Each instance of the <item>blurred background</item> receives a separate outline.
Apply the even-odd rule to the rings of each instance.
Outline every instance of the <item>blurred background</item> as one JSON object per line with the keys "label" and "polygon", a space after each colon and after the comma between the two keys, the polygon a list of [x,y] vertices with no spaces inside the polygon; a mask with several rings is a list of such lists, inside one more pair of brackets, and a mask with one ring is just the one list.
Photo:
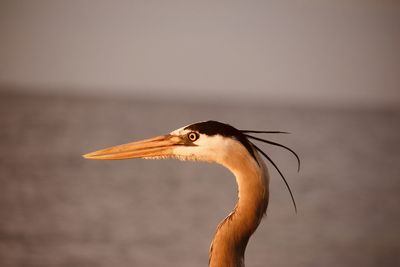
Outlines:
{"label": "blurred background", "polygon": [[250,241],[246,254],[246,266],[400,266],[400,163],[399,144],[400,118],[400,5],[398,1],[126,1],[1,1],[0,5],[0,242],[0,266],[207,266],[210,241],[217,225],[235,205],[237,191],[234,177],[221,166],[193,162],[132,160],[112,162],[83,160],[82,154],[105,147],[166,133],[193,122],[212,119],[228,123],[238,128],[291,131],[291,135],[267,137],[295,149],[302,159],[302,170],[297,174],[295,158],[276,147],[262,146],[281,168],[293,190],[299,209],[296,216],[288,193],[277,172],[271,168],[271,197],[267,215]]}

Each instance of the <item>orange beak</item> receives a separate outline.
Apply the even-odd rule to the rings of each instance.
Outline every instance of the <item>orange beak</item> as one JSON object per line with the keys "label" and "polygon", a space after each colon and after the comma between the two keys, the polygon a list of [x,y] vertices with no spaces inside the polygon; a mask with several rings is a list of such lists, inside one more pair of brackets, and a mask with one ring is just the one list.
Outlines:
{"label": "orange beak", "polygon": [[83,155],[83,157],[87,159],[100,160],[117,160],[135,158],[149,158],[168,157],[173,155],[173,150],[175,146],[183,145],[182,139],[178,136],[171,135],[166,135],[160,136],[153,138],[134,142],[115,146],[99,150]]}

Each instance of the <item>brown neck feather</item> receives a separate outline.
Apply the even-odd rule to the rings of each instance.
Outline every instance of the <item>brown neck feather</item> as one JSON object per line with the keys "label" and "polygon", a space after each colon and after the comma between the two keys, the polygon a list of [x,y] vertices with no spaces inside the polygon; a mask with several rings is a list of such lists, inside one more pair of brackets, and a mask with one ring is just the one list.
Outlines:
{"label": "brown neck feather", "polygon": [[244,266],[244,254],[250,236],[254,233],[267,209],[269,191],[269,179],[267,170],[264,163],[257,154],[259,163],[249,156],[248,151],[234,151],[235,155],[231,155],[222,162],[223,165],[232,171],[236,178],[238,186],[238,201],[235,208],[219,225],[211,245],[210,251],[209,266],[219,266],[240,267]]}

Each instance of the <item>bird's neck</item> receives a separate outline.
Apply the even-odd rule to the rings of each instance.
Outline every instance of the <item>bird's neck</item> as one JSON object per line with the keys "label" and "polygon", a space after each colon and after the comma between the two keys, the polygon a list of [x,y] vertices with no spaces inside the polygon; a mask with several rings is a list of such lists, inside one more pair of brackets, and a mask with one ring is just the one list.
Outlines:
{"label": "bird's neck", "polygon": [[238,187],[238,201],[234,210],[219,225],[211,245],[210,251],[209,266],[213,267],[218,266],[240,267],[244,265],[244,254],[249,239],[258,226],[267,208],[269,191],[269,179],[267,170],[263,162],[259,159],[259,164],[252,158],[244,154],[232,156],[228,161],[222,163],[235,174]]}

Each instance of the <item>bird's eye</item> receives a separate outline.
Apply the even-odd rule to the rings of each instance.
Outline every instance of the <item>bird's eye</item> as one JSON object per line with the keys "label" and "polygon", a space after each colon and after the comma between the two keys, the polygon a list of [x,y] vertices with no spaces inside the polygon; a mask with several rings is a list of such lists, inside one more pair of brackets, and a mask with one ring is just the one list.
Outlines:
{"label": "bird's eye", "polygon": [[189,134],[187,135],[190,141],[194,142],[195,141],[199,138],[199,134],[195,132],[189,132],[191,133],[187,133]]}

